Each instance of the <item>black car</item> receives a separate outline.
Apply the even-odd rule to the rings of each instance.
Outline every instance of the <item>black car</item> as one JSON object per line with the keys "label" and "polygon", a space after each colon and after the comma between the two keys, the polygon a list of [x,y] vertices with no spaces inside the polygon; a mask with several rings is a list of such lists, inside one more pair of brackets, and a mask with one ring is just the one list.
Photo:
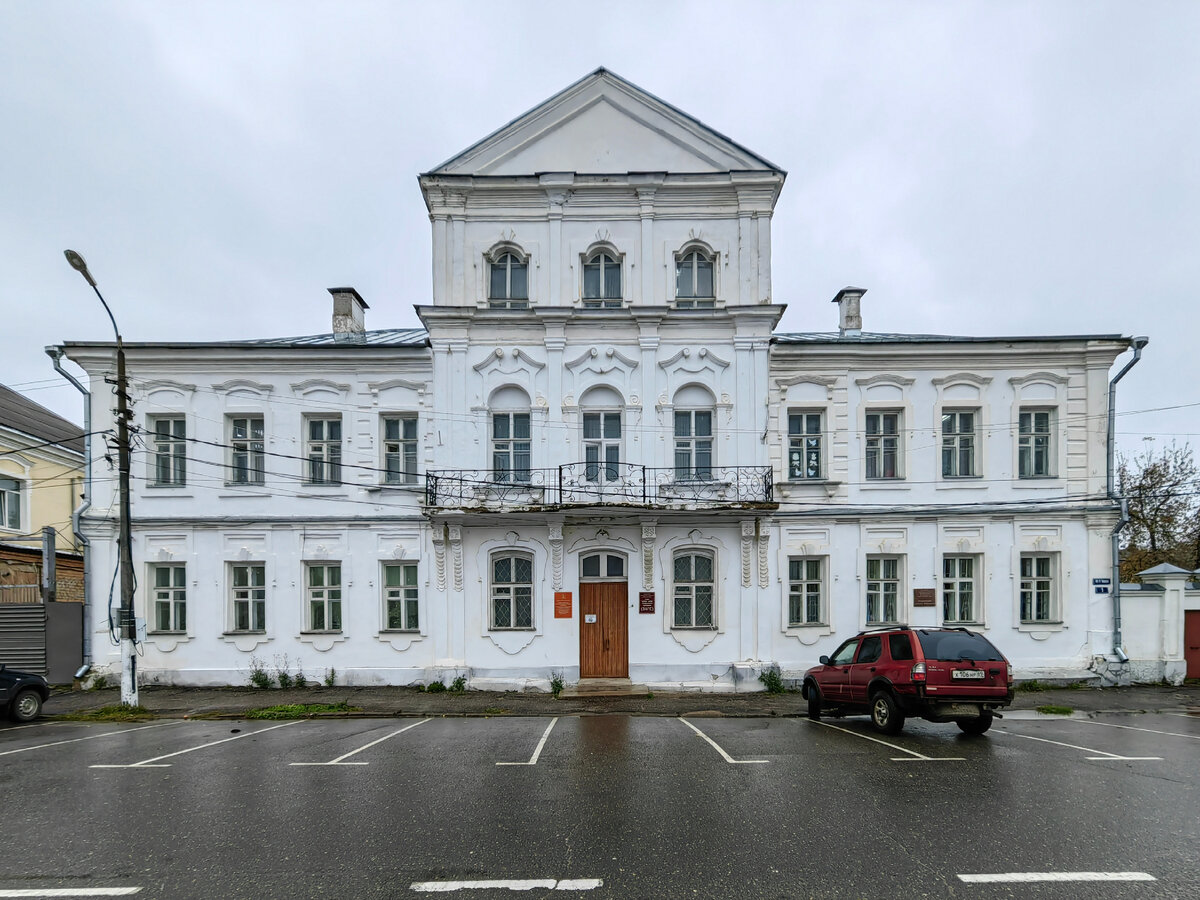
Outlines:
{"label": "black car", "polygon": [[0,664],[0,709],[17,722],[29,722],[39,715],[43,704],[50,694],[48,682],[43,676],[10,669],[4,664]]}

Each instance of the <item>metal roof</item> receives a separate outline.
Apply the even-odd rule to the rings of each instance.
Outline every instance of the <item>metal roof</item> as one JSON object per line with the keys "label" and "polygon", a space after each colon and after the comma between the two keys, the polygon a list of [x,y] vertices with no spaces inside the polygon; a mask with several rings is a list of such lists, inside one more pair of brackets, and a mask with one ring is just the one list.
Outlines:
{"label": "metal roof", "polygon": [[805,332],[801,333],[777,333],[773,335],[774,341],[782,344],[823,343],[855,344],[860,343],[996,343],[1066,341],[1108,341],[1127,342],[1130,338],[1116,334],[1057,335],[995,336],[967,336],[866,332],[852,336],[845,336],[837,332]]}
{"label": "metal roof", "polygon": [[424,328],[409,328],[407,329],[380,329],[366,331],[362,336],[362,340],[354,340],[352,335],[330,333],[304,336],[260,339],[226,342],[237,345],[282,346],[349,346],[365,344],[375,346],[423,346],[427,343],[428,335]]}
{"label": "metal roof", "polygon": [[79,427],[4,385],[0,385],[0,425],[39,439],[29,443],[49,442],[80,454],[84,452],[83,430]]}

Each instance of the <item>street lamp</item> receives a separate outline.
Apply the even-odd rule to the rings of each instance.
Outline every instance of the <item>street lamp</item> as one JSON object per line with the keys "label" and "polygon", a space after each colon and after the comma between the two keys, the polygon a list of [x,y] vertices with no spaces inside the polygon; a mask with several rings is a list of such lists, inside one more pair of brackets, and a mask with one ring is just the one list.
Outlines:
{"label": "street lamp", "polygon": [[119,626],[122,668],[121,675],[121,703],[127,706],[139,706],[137,681],[135,644],[137,637],[133,606],[134,576],[131,549],[130,490],[130,457],[128,397],[123,342],[111,310],[102,295],[82,256],[74,250],[63,251],[68,263],[85,278],[100,300],[112,323],[116,340],[117,441],[118,447],[119,505],[120,509],[118,543],[121,591]]}

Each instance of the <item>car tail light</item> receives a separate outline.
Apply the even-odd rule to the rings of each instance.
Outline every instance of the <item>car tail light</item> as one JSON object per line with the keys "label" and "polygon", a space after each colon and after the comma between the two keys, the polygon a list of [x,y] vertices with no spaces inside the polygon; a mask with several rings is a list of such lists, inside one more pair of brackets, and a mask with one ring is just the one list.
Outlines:
{"label": "car tail light", "polygon": [[911,679],[915,682],[926,682],[926,664],[923,662],[918,662],[911,668]]}
{"label": "car tail light", "polygon": [[1010,684],[1013,682],[1013,667],[1010,661],[1007,665],[1007,679]]}

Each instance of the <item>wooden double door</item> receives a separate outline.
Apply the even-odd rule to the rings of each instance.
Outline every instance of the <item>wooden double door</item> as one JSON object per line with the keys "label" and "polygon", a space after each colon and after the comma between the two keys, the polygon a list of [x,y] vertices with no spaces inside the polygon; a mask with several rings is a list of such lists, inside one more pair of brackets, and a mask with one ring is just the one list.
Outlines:
{"label": "wooden double door", "polygon": [[580,632],[580,678],[628,678],[628,583],[624,581],[580,582],[579,626]]}

